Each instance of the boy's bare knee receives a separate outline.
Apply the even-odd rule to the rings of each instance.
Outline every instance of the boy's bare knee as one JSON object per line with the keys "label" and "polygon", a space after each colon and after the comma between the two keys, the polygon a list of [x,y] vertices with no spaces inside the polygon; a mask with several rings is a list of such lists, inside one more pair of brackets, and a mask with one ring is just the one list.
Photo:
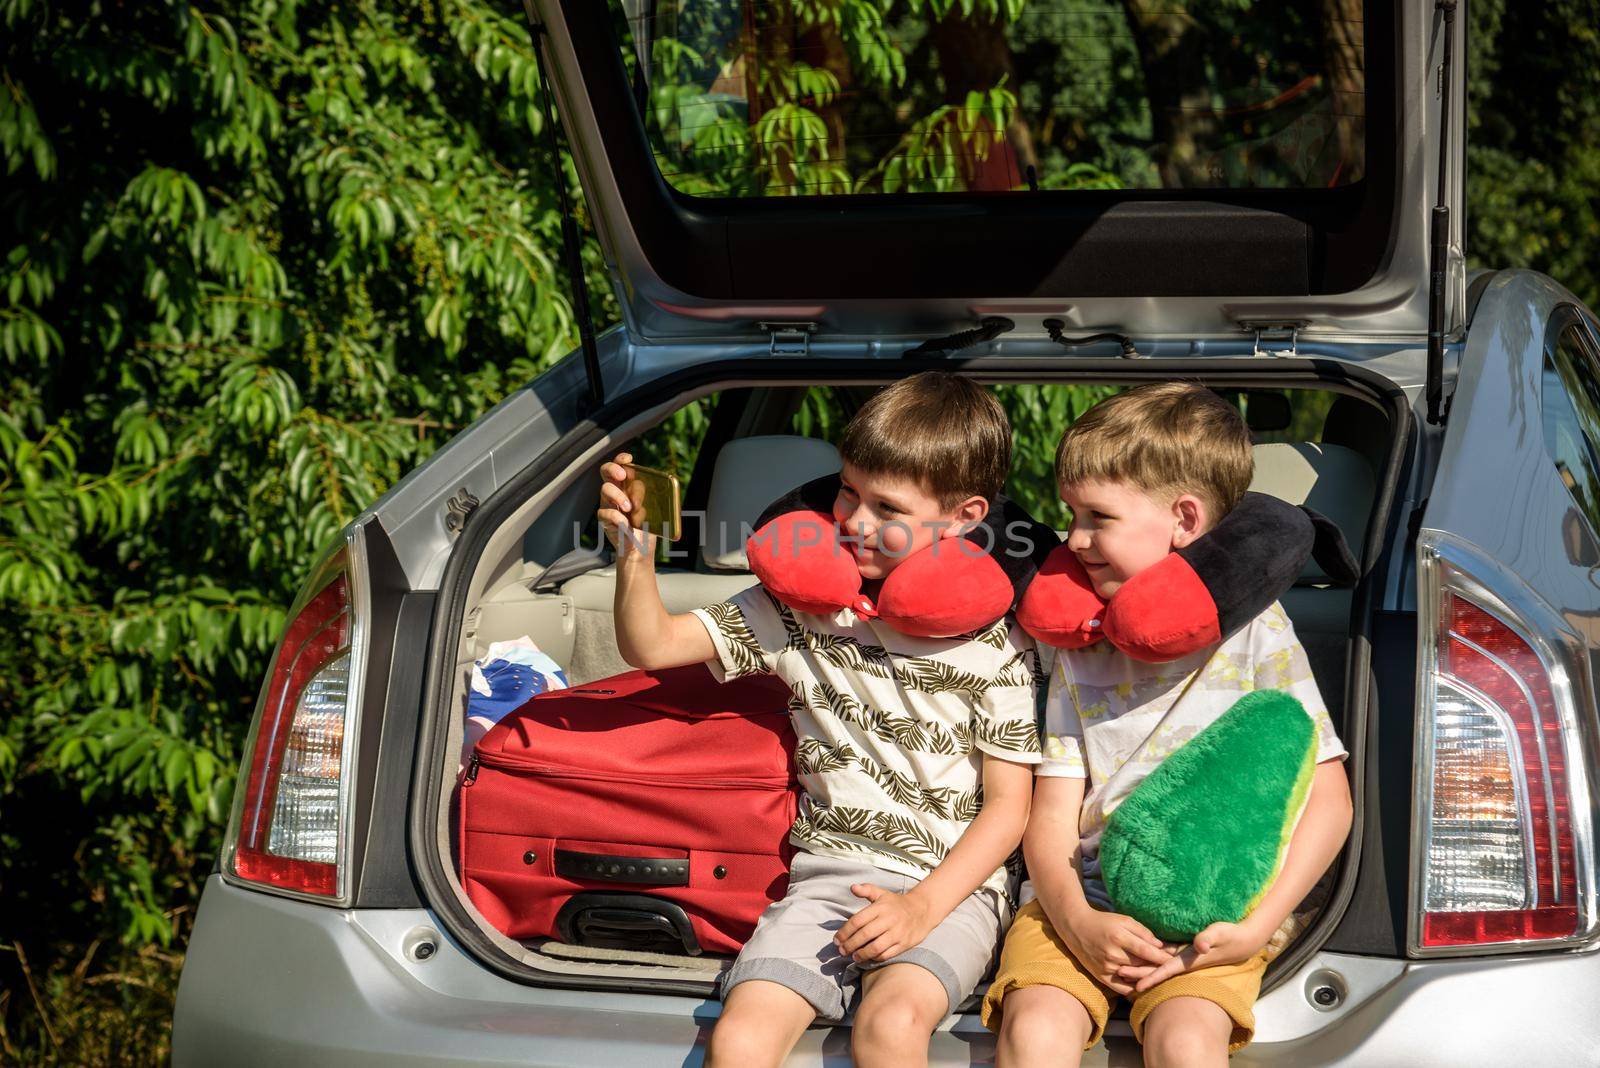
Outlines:
{"label": "boy's bare knee", "polygon": [[723,1016],[717,1023],[707,1041],[705,1060],[706,1068],[760,1068],[780,1065],[786,1056],[790,1043],[782,1028],[774,1027],[772,1020],[753,1011]]}
{"label": "boy's bare knee", "polygon": [[759,1064],[759,1039],[745,1028],[740,1028],[738,1018],[726,1016],[718,1020],[707,1040],[704,1061],[707,1068],[724,1065]]}
{"label": "boy's bare knee", "polygon": [[706,1042],[705,1063],[708,1068],[759,1068],[780,1065],[799,1036],[814,1016],[814,1012],[799,995],[772,983],[743,983],[725,1003],[723,1011]]}
{"label": "boy's bare knee", "polygon": [[1002,1035],[1010,1045],[1041,1052],[1066,1045],[1075,1051],[1080,1051],[1087,1040],[1092,1025],[1085,1016],[1080,1021],[1036,1008],[1008,1013],[1002,1027]]}
{"label": "boy's bare knee", "polygon": [[948,1008],[942,986],[932,976],[913,965],[896,965],[892,968],[915,969],[911,971],[878,973],[865,992],[853,1018],[851,1042],[853,1057],[861,1065],[921,1063],[926,1056],[929,1038]]}
{"label": "boy's bare knee", "polygon": [[1214,1003],[1193,997],[1182,997],[1166,1002],[1156,1008],[1145,1021],[1143,1037],[1144,1060],[1147,1068],[1170,1068],[1211,1065],[1227,1065],[1228,1047],[1232,1034],[1232,1022],[1227,1013]]}
{"label": "boy's bare knee", "polygon": [[1003,1068],[1012,1065],[1050,1065],[1060,1067],[1077,1065],[1093,1030],[1093,1023],[1086,1009],[1074,998],[1055,987],[1024,987],[1010,992],[1006,995],[998,1043],[998,1064]]}
{"label": "boy's bare knee", "polygon": [[1155,1033],[1147,1032],[1143,1049],[1146,1068],[1185,1068],[1212,1063],[1220,1056],[1225,1063],[1227,1055],[1227,1042],[1219,1043],[1209,1034],[1179,1027],[1171,1027]]}
{"label": "boy's bare knee", "polygon": [[938,1022],[934,1015],[913,1003],[898,1001],[890,1002],[880,1001],[873,1004],[863,1004],[855,1016],[852,1031],[854,1044],[864,1042],[870,1045],[883,1045],[929,1035]]}

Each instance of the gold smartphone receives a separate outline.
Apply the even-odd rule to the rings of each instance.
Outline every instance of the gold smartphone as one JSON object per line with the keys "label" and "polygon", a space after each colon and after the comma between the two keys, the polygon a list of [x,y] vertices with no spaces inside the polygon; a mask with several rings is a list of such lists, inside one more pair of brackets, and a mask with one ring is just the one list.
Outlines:
{"label": "gold smartphone", "polygon": [[681,526],[681,501],[679,480],[674,473],[630,463],[621,465],[628,474],[622,488],[632,505],[628,514],[630,525],[638,530],[656,535],[668,541],[674,541],[679,537]]}

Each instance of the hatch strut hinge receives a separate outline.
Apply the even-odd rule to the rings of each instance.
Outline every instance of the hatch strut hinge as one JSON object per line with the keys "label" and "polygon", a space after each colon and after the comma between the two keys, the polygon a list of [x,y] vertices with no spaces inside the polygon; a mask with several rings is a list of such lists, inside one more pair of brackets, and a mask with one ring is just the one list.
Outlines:
{"label": "hatch strut hinge", "polygon": [[758,326],[769,333],[769,351],[771,356],[809,356],[809,340],[817,325],[813,322],[759,322]]}
{"label": "hatch strut hinge", "polygon": [[1442,16],[1443,34],[1442,63],[1440,69],[1440,115],[1437,195],[1430,219],[1430,266],[1425,391],[1428,424],[1438,425],[1444,421],[1443,394],[1443,356],[1446,325],[1446,281],[1449,261],[1450,209],[1446,202],[1451,118],[1451,93],[1454,23],[1458,0],[1436,0],[1435,8]]}
{"label": "hatch strut hinge", "polygon": [[1015,326],[1014,320],[1001,316],[983,316],[977,327],[924,341],[901,354],[906,357],[944,357],[979,344],[991,341],[1003,334],[1012,331]]}
{"label": "hatch strut hinge", "polygon": [[464,486],[447,500],[444,524],[448,535],[452,538],[460,534],[468,518],[480,505],[480,499]]}
{"label": "hatch strut hinge", "polygon": [[[1298,334],[1309,325],[1309,320],[1246,321],[1239,322],[1240,328],[1253,334],[1254,339],[1253,356],[1298,357]],[[1274,342],[1280,343],[1280,347],[1272,347]],[[1287,348],[1281,347],[1282,342],[1287,342]]]}
{"label": "hatch strut hinge", "polygon": [[1065,324],[1063,320],[1056,318],[1046,318],[1042,323],[1050,340],[1066,348],[1076,348],[1114,341],[1120,346],[1122,358],[1135,359],[1142,358],[1131,338],[1125,334],[1113,331],[1098,332],[1078,337],[1069,337],[1064,334]]}

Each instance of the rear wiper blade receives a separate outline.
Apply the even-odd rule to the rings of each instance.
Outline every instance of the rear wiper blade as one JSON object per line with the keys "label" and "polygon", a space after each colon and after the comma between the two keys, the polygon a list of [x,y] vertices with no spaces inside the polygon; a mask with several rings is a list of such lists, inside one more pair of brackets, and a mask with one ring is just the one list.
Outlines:
{"label": "rear wiper blade", "polygon": [[1100,332],[1079,337],[1068,337],[1064,335],[1065,324],[1061,319],[1052,318],[1042,321],[1051,341],[1068,348],[1074,348],[1108,342],[1115,342],[1119,344],[1124,358],[1140,358],[1141,354],[1137,350],[1131,338],[1127,335],[1114,332]]}

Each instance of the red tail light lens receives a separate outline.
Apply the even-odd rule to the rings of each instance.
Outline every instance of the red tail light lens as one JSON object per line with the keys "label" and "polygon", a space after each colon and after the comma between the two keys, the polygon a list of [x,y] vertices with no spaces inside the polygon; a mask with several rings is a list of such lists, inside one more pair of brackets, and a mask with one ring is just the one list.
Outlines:
{"label": "red tail light lens", "polygon": [[278,649],[247,748],[230,827],[228,851],[231,873],[236,879],[290,893],[333,899],[341,894],[340,876],[347,806],[346,735],[351,708],[356,625],[347,556],[343,550],[320,567],[292,615]]}
{"label": "red tail light lens", "polygon": [[1594,896],[1587,777],[1581,731],[1566,683],[1566,658],[1548,641],[1532,640],[1533,626],[1464,569],[1438,555],[1455,547],[1424,544],[1424,574],[1429,587],[1419,739],[1423,751],[1418,783],[1420,909],[1413,941],[1418,950],[1570,941],[1587,936],[1594,926]]}

